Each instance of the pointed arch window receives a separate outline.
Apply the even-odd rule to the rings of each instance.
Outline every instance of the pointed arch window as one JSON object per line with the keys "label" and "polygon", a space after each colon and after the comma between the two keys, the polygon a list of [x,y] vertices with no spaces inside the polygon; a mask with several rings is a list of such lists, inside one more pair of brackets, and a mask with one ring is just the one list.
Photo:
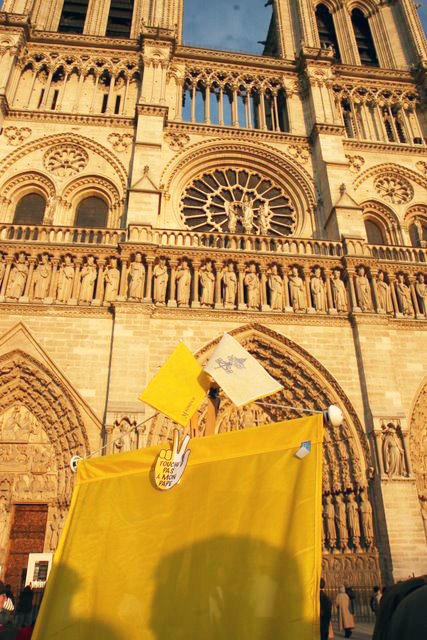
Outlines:
{"label": "pointed arch window", "polygon": [[36,193],[32,193],[24,196],[20,199],[16,207],[13,222],[15,224],[23,224],[38,225],[43,223],[46,206],[46,201],[44,197]]}
{"label": "pointed arch window", "polygon": [[108,205],[102,198],[95,196],[85,197],[77,206],[75,226],[77,227],[100,228],[104,228],[107,226],[108,218]]}
{"label": "pointed arch window", "polygon": [[109,15],[108,19],[106,36],[110,37],[123,38],[129,38],[131,33],[133,9],[134,4],[133,0],[111,0]]}
{"label": "pointed arch window", "polygon": [[335,51],[335,57],[337,61],[340,61],[340,53],[334,25],[333,18],[327,7],[323,4],[317,5],[315,15],[321,48],[329,48],[331,44]]}
{"label": "pointed arch window", "polygon": [[89,0],[65,0],[63,7],[58,30],[59,32],[70,33],[83,33],[88,7]]}
{"label": "pointed arch window", "polygon": [[368,243],[373,244],[387,244],[386,234],[384,228],[378,223],[368,219],[364,221],[367,237]]}
{"label": "pointed arch window", "polygon": [[376,52],[374,43],[371,32],[370,26],[367,18],[365,17],[360,9],[354,9],[351,14],[351,19],[354,31],[357,46],[361,62],[362,65],[371,66],[379,66],[378,58]]}

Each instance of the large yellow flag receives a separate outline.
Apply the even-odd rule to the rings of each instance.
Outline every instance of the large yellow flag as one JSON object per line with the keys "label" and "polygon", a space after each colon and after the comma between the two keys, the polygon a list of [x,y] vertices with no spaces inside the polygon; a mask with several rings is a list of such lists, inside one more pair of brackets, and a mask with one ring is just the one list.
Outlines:
{"label": "large yellow flag", "polygon": [[210,385],[210,378],[203,370],[201,366],[188,348],[184,343],[180,343],[167,361],[142,393],[139,399],[160,411],[182,426],[186,426],[205,398]]}
{"label": "large yellow flag", "polygon": [[[80,462],[72,504],[56,555],[32,640],[274,640],[319,640],[319,586],[321,555],[321,500],[322,416],[311,417],[193,440],[188,444],[191,452],[180,483],[169,490],[159,491],[152,480],[155,462],[162,446]],[[301,459],[295,456],[303,441],[310,452]]]}

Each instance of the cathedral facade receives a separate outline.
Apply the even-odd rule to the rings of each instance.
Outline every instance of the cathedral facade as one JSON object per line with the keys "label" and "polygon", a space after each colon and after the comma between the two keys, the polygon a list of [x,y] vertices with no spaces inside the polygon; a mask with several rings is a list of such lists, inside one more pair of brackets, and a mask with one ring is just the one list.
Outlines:
{"label": "cathedral facade", "polygon": [[[238,409],[222,396],[215,427],[220,433],[298,416],[337,403],[346,418],[341,428],[325,427],[323,479],[323,568],[330,586],[346,582],[367,587],[427,571],[427,125],[425,103],[427,52],[425,37],[412,0],[275,0],[263,56],[184,46],[182,39],[183,0],[5,0],[0,17],[0,559],[2,578],[19,588],[31,554],[55,550],[72,492],[71,456],[121,452],[169,440],[173,424],[157,416],[139,426],[151,414],[137,397],[182,339],[203,364],[224,332],[231,332],[285,388],[267,402]],[[206,410],[203,406],[194,427],[197,437],[205,434]]]}

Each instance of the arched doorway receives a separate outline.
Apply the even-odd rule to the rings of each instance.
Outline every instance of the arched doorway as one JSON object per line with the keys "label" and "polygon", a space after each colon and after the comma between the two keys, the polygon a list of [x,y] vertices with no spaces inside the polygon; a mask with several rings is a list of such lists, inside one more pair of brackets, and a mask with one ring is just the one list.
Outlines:
{"label": "arched doorway", "polygon": [[423,520],[426,537],[427,540],[427,380],[425,380],[418,392],[415,398],[410,419],[410,453],[412,469],[416,477],[416,484]]}
{"label": "arched doorway", "polygon": [[[344,413],[344,424],[338,428],[326,427],[324,442],[323,487],[323,572],[329,587],[335,589],[344,583],[366,588],[366,596],[370,587],[380,582],[379,564],[374,532],[371,486],[373,467],[368,441],[356,413],[344,392],[328,371],[313,357],[297,344],[274,331],[257,324],[251,324],[229,332],[278,380],[282,382],[284,389],[270,399],[270,404],[289,405],[298,408],[290,409],[253,403],[238,410],[226,397],[222,397],[216,425],[216,432],[223,432],[307,415],[300,409],[313,410],[325,408],[331,404],[338,404]],[[172,437],[172,430],[177,427],[167,419],[160,417],[154,420],[148,439],[148,444],[153,444]],[[198,354],[199,360],[204,364],[220,339],[220,337],[204,347]],[[206,417],[206,406],[202,406],[199,418],[199,432],[203,435]]]}
{"label": "arched doorway", "polygon": [[76,454],[84,455],[89,453],[89,443],[81,414],[71,394],[54,372],[30,355],[19,350],[15,350],[0,357],[0,562],[3,566],[3,574],[16,593],[22,587],[29,553],[41,553],[55,550],[71,496],[73,479],[69,465],[70,458]]}

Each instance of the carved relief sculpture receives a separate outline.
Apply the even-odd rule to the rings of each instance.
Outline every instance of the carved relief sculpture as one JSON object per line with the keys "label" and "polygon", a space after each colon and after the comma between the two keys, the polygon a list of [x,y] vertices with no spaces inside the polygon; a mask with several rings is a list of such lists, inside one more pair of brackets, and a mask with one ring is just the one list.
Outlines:
{"label": "carved relief sculpture", "polygon": [[128,299],[132,301],[140,301],[144,298],[145,267],[142,261],[142,254],[138,252],[135,255],[135,259],[131,263],[129,271],[129,280]]}
{"label": "carved relief sculpture", "polygon": [[383,271],[379,271],[376,284],[377,288],[378,310],[382,311],[388,314],[393,313],[393,305],[392,301],[390,285],[385,281],[385,275]]}
{"label": "carved relief sculpture", "polygon": [[372,311],[372,303],[370,285],[369,281],[365,274],[365,269],[362,265],[358,269],[358,274],[356,277],[356,292],[357,296],[358,304],[362,311],[366,312],[368,311]]}
{"label": "carved relief sculpture", "polygon": [[389,424],[384,428],[383,437],[382,450],[384,471],[389,477],[406,475],[406,471],[404,455],[404,450],[402,445],[400,436],[396,428],[393,424]]}
{"label": "carved relief sculpture", "polygon": [[422,273],[418,273],[415,285],[415,289],[417,297],[418,302],[419,310],[421,314],[427,315],[427,286],[425,283],[425,277]]}
{"label": "carved relief sculpture", "polygon": [[242,205],[242,221],[244,232],[248,234],[253,232],[253,224],[254,218],[253,203],[252,199],[250,195],[246,195],[243,200]]}
{"label": "carved relief sculpture", "polygon": [[50,263],[48,254],[42,254],[41,260],[36,269],[34,273],[33,284],[34,289],[33,298],[35,300],[43,300],[48,296],[50,279],[52,270],[52,267]]}
{"label": "carved relief sculpture", "polygon": [[413,309],[410,290],[409,286],[405,282],[405,278],[403,273],[399,273],[397,277],[396,289],[400,304],[401,311],[404,315],[409,316],[413,315]]}
{"label": "carved relief sculpture", "polygon": [[199,272],[202,291],[200,302],[202,306],[206,306],[211,307],[214,303],[215,281],[215,275],[212,268],[212,263],[209,259],[200,269]]}
{"label": "carved relief sculpture", "polygon": [[283,279],[279,273],[277,265],[273,265],[268,273],[268,285],[270,293],[270,306],[272,311],[283,311],[284,306],[283,301],[284,296],[283,293]]}
{"label": "carved relief sculpture", "polygon": [[186,260],[182,260],[182,261],[176,272],[177,290],[177,301],[178,307],[185,307],[189,306],[190,297],[191,289],[191,273],[188,262]]}
{"label": "carved relief sculpture", "polygon": [[339,269],[335,269],[333,272],[333,278],[331,283],[332,295],[334,304],[336,309],[338,313],[347,312],[347,295],[345,285],[341,278],[341,273]]}
{"label": "carved relief sculpture", "polygon": [[302,279],[299,275],[298,268],[294,266],[291,271],[291,275],[289,277],[290,286],[291,302],[293,308],[295,312],[306,311],[306,303],[304,287],[304,283]]}
{"label": "carved relief sculpture", "polygon": [[58,277],[57,294],[57,301],[61,303],[67,303],[72,297],[74,277],[75,272],[74,267],[71,256],[69,254],[65,255],[65,256],[60,268]]}
{"label": "carved relief sculpture", "polygon": [[312,295],[314,308],[315,308],[317,312],[326,312],[326,300],[325,285],[321,276],[321,268],[315,267],[314,274],[310,282],[310,287]]}
{"label": "carved relief sculpture", "polygon": [[81,284],[79,296],[79,302],[88,304],[92,301],[94,292],[94,287],[97,275],[97,270],[93,256],[88,256],[86,264],[82,267],[81,274]]}
{"label": "carved relief sculpture", "polygon": [[104,280],[105,284],[105,288],[104,301],[108,303],[115,302],[117,298],[119,290],[120,278],[120,272],[117,266],[117,258],[111,258],[110,265],[105,274]]}
{"label": "carved relief sculpture", "polygon": [[259,207],[258,212],[258,229],[260,235],[267,235],[269,230],[269,221],[271,214],[269,206],[267,202],[263,202]]}
{"label": "carved relief sculpture", "polygon": [[225,200],[224,205],[225,212],[228,220],[228,231],[231,233],[235,233],[237,224],[237,217],[235,207],[235,203]]}
{"label": "carved relief sculpture", "polygon": [[168,275],[168,271],[165,258],[160,258],[158,263],[155,266],[153,271],[154,283],[154,302],[159,305],[164,305],[166,300],[166,295],[169,276]]}
{"label": "carved relief sculpture", "polygon": [[5,271],[5,264],[2,258],[0,256],[0,287],[1,285],[4,277]]}
{"label": "carved relief sculpture", "polygon": [[29,271],[25,254],[20,252],[17,261],[16,261],[10,274],[6,292],[6,297],[14,300],[18,300],[23,295],[28,274]]}
{"label": "carved relief sculpture", "polygon": [[251,264],[247,270],[246,277],[245,275],[244,283],[246,287],[247,295],[247,304],[249,309],[258,309],[260,304],[260,284],[259,277],[256,271],[256,264]]}
{"label": "carved relief sculpture", "polygon": [[235,307],[237,291],[237,277],[235,272],[233,263],[230,262],[224,270],[222,275],[224,286],[224,304],[225,308],[234,309]]}

